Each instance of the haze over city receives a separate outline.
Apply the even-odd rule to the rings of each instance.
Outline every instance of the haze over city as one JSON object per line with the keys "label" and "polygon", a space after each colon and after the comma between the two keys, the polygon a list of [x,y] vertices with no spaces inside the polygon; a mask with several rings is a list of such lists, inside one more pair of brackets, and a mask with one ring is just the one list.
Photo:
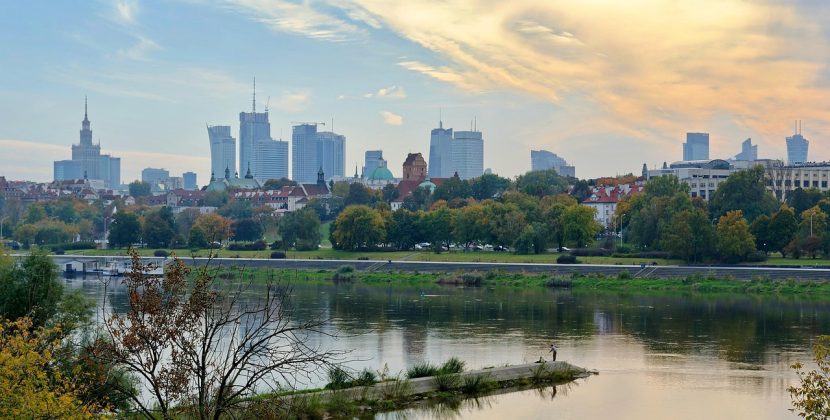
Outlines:
{"label": "haze over city", "polygon": [[484,137],[484,166],[506,177],[524,173],[530,168],[529,150],[542,148],[556,152],[577,168],[579,178],[639,171],[644,161],[651,166],[680,159],[686,132],[710,132],[711,158],[735,156],[743,139],[751,137],[762,158],[784,158],[784,138],[793,133],[793,120],[803,120],[803,135],[811,141],[810,159],[825,160],[830,154],[824,138],[830,127],[830,73],[827,66],[830,8],[818,1],[790,3],[727,1],[672,2],[668,1],[610,2],[393,2],[367,1],[240,1],[106,1],[0,5],[0,52],[0,147],[9,152],[0,155],[6,177],[50,181],[52,161],[66,158],[70,144],[75,143],[86,95],[95,142],[122,159],[122,180],[139,179],[142,167],[164,167],[175,173],[197,171],[201,185],[209,179],[210,156],[205,124],[231,125],[237,138],[238,113],[251,110],[252,78],[257,77],[258,107],[269,106],[273,137],[290,141],[292,121],[321,121],[346,137],[346,174],[362,164],[365,149],[381,149],[397,177],[407,152],[429,152],[429,131],[437,126],[440,112],[445,127],[468,130],[474,118]]}

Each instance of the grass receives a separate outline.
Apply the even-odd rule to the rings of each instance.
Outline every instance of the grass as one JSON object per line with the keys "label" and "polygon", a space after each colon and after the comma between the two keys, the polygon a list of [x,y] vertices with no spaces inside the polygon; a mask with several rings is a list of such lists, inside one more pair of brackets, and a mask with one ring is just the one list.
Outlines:
{"label": "grass", "polygon": [[428,362],[419,363],[407,370],[407,378],[411,379],[424,377],[437,376],[451,374],[458,374],[464,372],[465,362],[453,356],[440,366],[435,366]]}

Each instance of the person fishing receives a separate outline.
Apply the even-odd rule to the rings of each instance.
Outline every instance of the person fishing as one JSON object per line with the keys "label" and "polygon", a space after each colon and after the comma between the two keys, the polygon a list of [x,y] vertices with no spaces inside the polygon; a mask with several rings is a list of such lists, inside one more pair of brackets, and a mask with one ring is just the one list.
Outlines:
{"label": "person fishing", "polygon": [[556,361],[557,353],[558,348],[556,347],[555,343],[551,343],[550,349],[549,352],[552,353],[552,361]]}

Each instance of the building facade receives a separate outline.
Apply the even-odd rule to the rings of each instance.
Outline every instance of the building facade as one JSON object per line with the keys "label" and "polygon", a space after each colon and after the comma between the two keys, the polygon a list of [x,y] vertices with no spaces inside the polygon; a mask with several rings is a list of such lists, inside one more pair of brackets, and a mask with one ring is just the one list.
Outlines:
{"label": "building facade", "polygon": [[481,176],[484,171],[483,158],[484,154],[483,139],[481,131],[455,131],[451,145],[452,167],[454,175],[456,172],[460,178],[465,180]]}
{"label": "building facade", "polygon": [[365,153],[364,164],[362,172],[362,176],[367,178],[371,176],[374,172],[374,170],[380,166],[387,167],[387,163],[385,159],[383,159],[383,154],[382,150],[367,150]]}
{"label": "building facade", "polygon": [[332,132],[317,132],[317,151],[318,171],[321,167],[328,180],[334,177],[341,177],[345,176],[345,136]]}
{"label": "building facade", "polygon": [[254,150],[254,163],[252,169],[253,176],[262,182],[272,179],[288,178],[288,157],[289,151],[288,142],[268,139],[269,140],[260,140],[255,143]]}
{"label": "building facade", "polygon": [[186,172],[182,174],[183,181],[183,185],[184,183],[183,189],[189,191],[193,191],[198,189],[197,180],[197,174],[193,172]]}
{"label": "building facade", "polygon": [[91,124],[88,118],[87,105],[85,98],[84,117],[79,137],[79,144],[72,144],[72,160],[55,161],[53,165],[53,177],[55,181],[61,181],[86,178],[93,180],[102,180],[106,188],[117,188],[120,184],[120,158],[101,154],[101,145],[92,143],[92,135]]}
{"label": "building facade", "polygon": [[452,160],[452,154],[453,128],[444,129],[442,121],[439,121],[439,127],[432,130],[430,138],[429,165],[429,176],[437,178],[446,178],[453,175]]}
{"label": "building facade", "polygon": [[315,182],[318,172],[321,168],[328,179],[341,177],[345,177],[345,136],[332,132],[318,132],[316,123],[306,123],[293,126],[292,131],[292,180],[299,182]]}
{"label": "building facade", "polygon": [[787,159],[787,163],[790,165],[796,165],[803,164],[808,162],[808,155],[809,141],[803,137],[799,130],[792,136],[786,137]]}
{"label": "building facade", "polygon": [[742,142],[741,147],[741,152],[736,155],[734,160],[753,161],[758,160],[758,145],[752,145],[752,142],[751,138],[748,138]]}
{"label": "building facade", "polygon": [[681,182],[685,183],[690,187],[690,197],[700,197],[707,200],[714,194],[720,184],[725,181],[733,173],[739,170],[747,168],[749,166],[737,167],[725,160],[716,159],[709,161],[682,161],[673,163],[663,168],[648,171],[648,178],[670,175],[676,176]]}
{"label": "building facade", "polygon": [[416,181],[420,182],[427,178],[427,163],[424,159],[421,153],[409,153],[402,166],[403,174],[403,181]]}
{"label": "building facade", "polygon": [[268,142],[272,141],[270,134],[270,125],[268,112],[257,113],[255,107],[251,113],[241,112],[239,116],[240,131],[239,132],[240,143],[239,156],[239,163],[240,173],[245,174],[250,170],[253,176],[258,179],[262,179],[261,174],[257,173],[257,168],[264,167],[257,160],[260,156],[256,153],[257,149],[257,143],[262,142]]}
{"label": "building facade", "polygon": [[683,160],[686,161],[709,160],[709,133],[686,133],[686,143],[683,144]]}
{"label": "building facade", "polygon": [[554,169],[560,176],[575,177],[575,167],[568,165],[565,159],[547,150],[531,150],[531,170],[536,171]]}
{"label": "building facade", "polygon": [[231,135],[231,126],[207,126],[209,138],[211,155],[211,174],[217,177],[221,177],[227,167],[231,173],[237,173],[236,158],[236,140]]}
{"label": "building facade", "polygon": [[156,184],[161,183],[164,179],[169,178],[169,171],[162,168],[146,168],[142,170],[141,175],[142,182],[145,182],[151,184]]}

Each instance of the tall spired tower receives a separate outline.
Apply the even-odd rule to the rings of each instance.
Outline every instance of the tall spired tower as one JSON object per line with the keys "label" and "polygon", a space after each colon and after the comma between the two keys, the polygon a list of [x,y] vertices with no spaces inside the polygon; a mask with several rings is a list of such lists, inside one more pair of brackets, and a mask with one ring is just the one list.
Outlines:
{"label": "tall spired tower", "polygon": [[80,132],[80,144],[72,144],[72,160],[81,162],[81,171],[88,179],[102,179],[100,171],[101,154],[100,153],[100,144],[92,144],[92,131],[90,128],[90,122],[88,118],[87,107],[87,100],[85,96],[85,111],[84,118]]}

